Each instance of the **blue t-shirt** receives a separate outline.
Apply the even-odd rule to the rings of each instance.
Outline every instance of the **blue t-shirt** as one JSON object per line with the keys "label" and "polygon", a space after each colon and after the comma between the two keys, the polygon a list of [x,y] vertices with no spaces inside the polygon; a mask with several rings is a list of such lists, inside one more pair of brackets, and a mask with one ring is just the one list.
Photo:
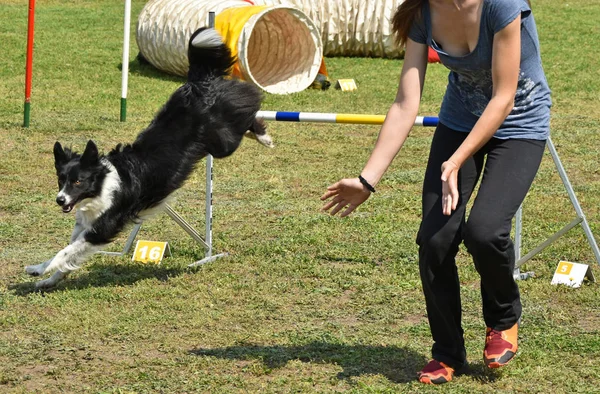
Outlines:
{"label": "blue t-shirt", "polygon": [[450,128],[458,131],[469,132],[474,126],[486,107],[492,96],[492,50],[494,34],[501,30],[521,14],[521,50],[520,73],[513,108],[494,136],[501,139],[511,138],[545,140],[549,134],[551,100],[550,91],[542,66],[536,25],[530,8],[525,0],[483,0],[479,37],[477,45],[471,53],[463,56],[450,56],[436,44],[432,37],[431,19],[428,0],[424,2],[422,9],[422,18],[416,18],[409,33],[409,38],[418,43],[427,44],[439,54],[440,62],[450,70],[446,92],[439,112],[439,121]]}

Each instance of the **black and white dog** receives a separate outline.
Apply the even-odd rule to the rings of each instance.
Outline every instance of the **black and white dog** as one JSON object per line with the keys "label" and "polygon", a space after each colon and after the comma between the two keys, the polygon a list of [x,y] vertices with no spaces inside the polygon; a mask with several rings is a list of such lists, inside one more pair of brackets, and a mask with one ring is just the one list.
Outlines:
{"label": "black and white dog", "polygon": [[127,224],[144,220],[161,210],[171,194],[181,187],[200,160],[208,154],[220,159],[230,155],[238,148],[245,133],[267,146],[274,146],[262,123],[256,120],[256,114],[260,107],[262,95],[254,85],[225,77],[235,61],[217,32],[210,28],[200,28],[192,35],[189,42],[188,56],[190,65],[187,83],[177,89],[147,128],[141,132],[132,144],[119,145],[107,155],[101,155],[93,141],[89,141],[81,155],[61,146],[58,141],[54,146],[55,165],[58,178],[59,191],[56,200],[66,214],[77,207],[76,222],[69,245],[45,263],[25,267],[27,274],[37,276],[55,272],[51,277],[36,283],[37,288],[53,287],[73,270],[79,268],[86,259],[112,241]]}

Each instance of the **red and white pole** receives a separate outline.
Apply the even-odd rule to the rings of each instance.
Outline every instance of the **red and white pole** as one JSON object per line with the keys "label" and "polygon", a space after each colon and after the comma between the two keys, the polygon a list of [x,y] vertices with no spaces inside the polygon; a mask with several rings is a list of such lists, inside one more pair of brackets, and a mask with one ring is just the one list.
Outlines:
{"label": "red and white pole", "polygon": [[26,65],[25,86],[24,122],[23,127],[29,127],[30,121],[30,113],[31,109],[30,107],[32,83],[32,73],[33,55],[34,33],[35,0],[29,0],[28,24],[27,45]]}

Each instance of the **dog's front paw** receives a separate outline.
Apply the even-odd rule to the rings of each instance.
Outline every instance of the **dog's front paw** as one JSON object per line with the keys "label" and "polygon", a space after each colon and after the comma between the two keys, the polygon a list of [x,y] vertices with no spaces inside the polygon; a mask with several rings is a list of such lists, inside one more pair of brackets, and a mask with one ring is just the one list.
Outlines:
{"label": "dog's front paw", "polygon": [[57,285],[57,281],[51,277],[47,279],[39,281],[35,283],[35,289],[38,290],[44,290],[52,288]]}
{"label": "dog's front paw", "polygon": [[40,281],[35,284],[35,288],[38,290],[42,290],[49,289],[54,287],[61,281],[70,274],[68,273],[70,272],[63,272],[59,270],[57,270],[52,276],[47,279],[43,280]]}
{"label": "dog's front paw", "polygon": [[25,270],[28,275],[34,276],[38,276],[42,275],[45,268],[44,265],[46,263],[40,263],[42,264],[26,266]]}
{"label": "dog's front paw", "polygon": [[266,134],[261,134],[263,135],[256,135],[256,140],[257,138],[258,142],[265,146],[270,148],[274,148],[275,146],[270,135]]}

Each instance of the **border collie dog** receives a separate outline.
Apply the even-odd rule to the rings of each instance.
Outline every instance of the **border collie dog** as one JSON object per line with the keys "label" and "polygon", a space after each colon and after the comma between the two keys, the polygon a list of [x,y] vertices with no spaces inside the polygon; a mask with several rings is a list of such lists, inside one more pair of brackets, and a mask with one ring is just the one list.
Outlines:
{"label": "border collie dog", "polygon": [[187,83],[176,90],[148,127],[140,133],[132,144],[119,145],[107,155],[101,155],[93,141],[88,142],[83,153],[79,155],[57,142],[54,146],[55,166],[58,178],[59,191],[56,201],[66,214],[77,207],[75,226],[69,244],[53,258],[38,265],[27,266],[25,270],[30,275],[39,276],[55,272],[52,276],[35,284],[38,289],[53,287],[73,270],[79,268],[85,260],[111,242],[128,224],[146,219],[161,210],[171,194],[181,187],[200,160],[208,154],[218,158],[229,156],[237,149],[246,133],[264,145],[272,147],[272,142],[262,123],[256,120],[256,114],[260,107],[262,95],[254,85],[225,77],[235,61],[218,32],[211,28],[200,28],[190,37],[188,55],[190,65]]}

